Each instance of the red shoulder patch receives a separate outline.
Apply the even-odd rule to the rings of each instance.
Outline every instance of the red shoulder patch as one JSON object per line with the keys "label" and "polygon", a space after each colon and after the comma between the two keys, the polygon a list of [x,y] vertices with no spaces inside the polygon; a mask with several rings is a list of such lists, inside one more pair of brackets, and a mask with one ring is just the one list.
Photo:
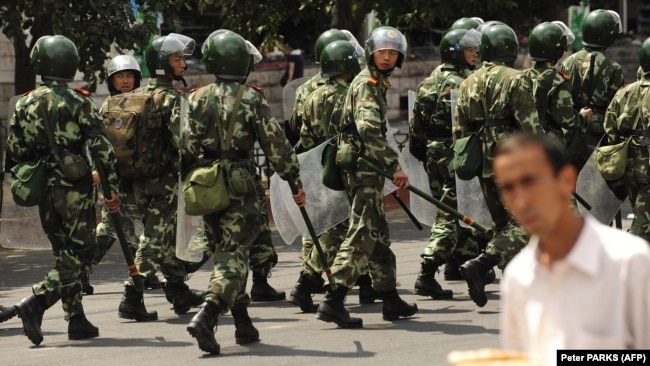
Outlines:
{"label": "red shoulder patch", "polygon": [[561,71],[558,73],[565,79],[563,80],[569,81],[571,80],[570,76],[567,74]]}
{"label": "red shoulder patch", "polygon": [[179,94],[184,95],[185,93],[183,90],[179,89],[175,89]]}
{"label": "red shoulder patch", "polygon": [[79,93],[83,94],[84,96],[89,97],[91,96],[91,92],[82,88],[75,88],[72,90],[74,90]]}
{"label": "red shoulder patch", "polygon": [[250,88],[254,89],[261,93],[263,93],[263,88],[259,86],[247,84],[246,86]]}
{"label": "red shoulder patch", "polygon": [[25,96],[33,92],[35,90],[30,90],[26,92],[21,95],[21,96]]}
{"label": "red shoulder patch", "polygon": [[378,81],[376,78],[372,77],[371,76],[368,80],[368,84],[369,83],[372,85],[377,85]]}
{"label": "red shoulder patch", "polygon": [[201,87],[196,87],[189,90],[189,93],[192,93],[204,87],[205,86],[199,86]]}

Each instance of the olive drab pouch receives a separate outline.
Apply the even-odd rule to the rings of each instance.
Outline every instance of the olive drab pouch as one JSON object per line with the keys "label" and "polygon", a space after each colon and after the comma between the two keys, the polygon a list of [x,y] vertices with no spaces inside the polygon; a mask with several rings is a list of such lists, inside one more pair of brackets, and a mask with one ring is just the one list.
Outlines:
{"label": "olive drab pouch", "polygon": [[354,141],[345,141],[339,145],[336,154],[336,165],[340,168],[345,171],[352,171],[356,169],[360,155],[360,149]]}
{"label": "olive drab pouch", "polygon": [[230,203],[230,199],[224,177],[224,165],[218,161],[209,166],[196,168],[188,174],[183,183],[183,192],[185,203],[185,211],[187,215],[196,216],[208,215],[226,209]]}
{"label": "olive drab pouch", "polygon": [[250,192],[254,191],[254,184],[252,176],[250,172],[246,168],[242,167],[237,163],[231,163],[229,168],[226,169],[227,173],[227,178],[228,186],[233,195],[238,196],[244,196]]}
{"label": "olive drab pouch", "polygon": [[602,146],[597,148],[596,154],[598,169],[605,180],[610,181],[615,181],[621,179],[625,174],[627,162],[628,150],[631,137],[626,139],[626,140],[616,145]]}
{"label": "olive drab pouch", "polygon": [[165,150],[165,127],[162,118],[162,111],[158,110],[155,100],[160,92],[148,92],[137,90],[112,96],[107,99],[107,107],[103,115],[106,130],[106,134],[114,149],[117,163],[117,169],[120,175],[126,177],[150,177],[160,175],[169,163],[162,160]]}
{"label": "olive drab pouch", "polygon": [[342,171],[341,167],[337,165],[337,163],[338,137],[336,137],[325,142],[325,146],[321,156],[321,162],[322,168],[321,179],[324,186],[336,191],[341,191],[345,189],[343,180],[342,179]]}
{"label": "olive drab pouch", "polygon": [[91,172],[90,165],[87,158],[83,155],[72,153],[64,153],[62,159],[59,160],[59,165],[65,175],[69,180],[74,181],[81,179],[81,178],[89,176]]}
{"label": "olive drab pouch", "polygon": [[477,133],[473,133],[466,137],[458,139],[453,143],[452,147],[454,154],[454,158],[453,167],[457,176],[461,179],[466,180],[470,180],[475,177],[481,175],[483,158],[482,149],[482,143],[479,135],[480,131]]}
{"label": "olive drab pouch", "polygon": [[15,203],[20,206],[27,207],[37,206],[44,198],[46,193],[47,173],[46,163],[43,159],[36,161],[28,161],[20,163],[10,169],[13,174],[13,178],[11,182],[11,192]]}

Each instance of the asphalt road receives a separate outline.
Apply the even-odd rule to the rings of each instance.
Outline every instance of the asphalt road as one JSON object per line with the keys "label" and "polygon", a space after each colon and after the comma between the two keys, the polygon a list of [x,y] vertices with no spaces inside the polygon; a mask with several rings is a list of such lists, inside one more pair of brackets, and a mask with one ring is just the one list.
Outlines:
{"label": "asphalt road", "polygon": [[[119,246],[115,245],[101,264],[93,269],[92,282],[95,286],[95,295],[84,297],[84,306],[89,320],[99,327],[100,337],[88,340],[69,341],[61,307],[58,303],[45,313],[43,322],[44,342],[35,348],[23,334],[21,321],[17,317],[0,325],[0,365],[166,365],[224,363],[235,365],[353,364],[358,365],[446,365],[446,355],[453,350],[498,347],[499,317],[500,308],[498,282],[487,286],[489,303],[483,308],[478,308],[469,298],[464,281],[442,282],[444,287],[454,290],[454,299],[441,301],[414,295],[413,286],[420,267],[420,253],[428,238],[428,228],[419,232],[401,211],[390,211],[389,218],[393,247],[398,259],[398,291],[407,302],[417,302],[420,311],[411,319],[392,322],[384,321],[381,316],[381,303],[360,306],[356,289],[348,294],[346,305],[352,314],[363,318],[365,328],[349,330],[337,329],[335,325],[317,320],[313,314],[304,314],[288,302],[252,303],[249,312],[261,336],[261,342],[245,346],[235,345],[233,321],[229,314],[220,318],[216,337],[221,346],[221,355],[207,357],[184,328],[196,311],[183,315],[174,315],[161,290],[150,290],[145,293],[145,302],[149,310],[158,310],[159,318],[157,322],[140,323],[118,319],[117,310],[123,288],[122,282],[127,274]],[[31,293],[30,286],[41,279],[54,263],[50,251],[0,250],[0,303],[10,306]],[[285,245],[275,232],[274,237],[280,260],[269,282],[277,288],[289,292],[295,284],[300,269],[299,244]],[[188,284],[195,289],[206,289],[211,266],[206,265],[188,280]],[[315,302],[321,302],[323,295],[315,295]]]}

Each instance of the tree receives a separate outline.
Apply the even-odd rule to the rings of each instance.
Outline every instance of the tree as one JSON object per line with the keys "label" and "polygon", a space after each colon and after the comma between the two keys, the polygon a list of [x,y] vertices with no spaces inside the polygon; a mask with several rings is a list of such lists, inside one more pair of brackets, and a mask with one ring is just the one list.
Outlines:
{"label": "tree", "polygon": [[178,8],[177,2],[173,0],[157,0],[153,1],[135,0],[137,10],[143,15],[141,21],[136,21],[133,6],[130,0],[101,1],[87,0],[66,1],[56,0],[3,0],[0,10],[0,27],[13,44],[16,56],[15,71],[15,92],[19,94],[35,88],[35,74],[30,62],[29,54],[34,44],[41,36],[59,34],[70,38],[77,46],[80,57],[79,70],[84,73],[84,80],[88,83],[87,88],[94,92],[98,79],[105,80],[104,64],[109,56],[110,46],[115,45],[119,51],[132,49],[136,46],[145,47],[151,35],[158,33],[156,12]]}

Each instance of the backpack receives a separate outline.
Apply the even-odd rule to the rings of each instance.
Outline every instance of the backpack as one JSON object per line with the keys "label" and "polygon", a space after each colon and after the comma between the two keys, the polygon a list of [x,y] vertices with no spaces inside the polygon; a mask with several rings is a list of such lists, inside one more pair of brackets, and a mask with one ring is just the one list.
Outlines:
{"label": "backpack", "polygon": [[117,163],[117,170],[119,175],[125,177],[150,177],[162,174],[167,166],[167,162],[163,160],[166,145],[165,138],[166,129],[162,120],[162,113],[154,99],[158,96],[160,91],[144,92],[139,89],[129,93],[124,93],[109,97],[107,101],[107,107],[103,115],[107,136],[114,149]]}

